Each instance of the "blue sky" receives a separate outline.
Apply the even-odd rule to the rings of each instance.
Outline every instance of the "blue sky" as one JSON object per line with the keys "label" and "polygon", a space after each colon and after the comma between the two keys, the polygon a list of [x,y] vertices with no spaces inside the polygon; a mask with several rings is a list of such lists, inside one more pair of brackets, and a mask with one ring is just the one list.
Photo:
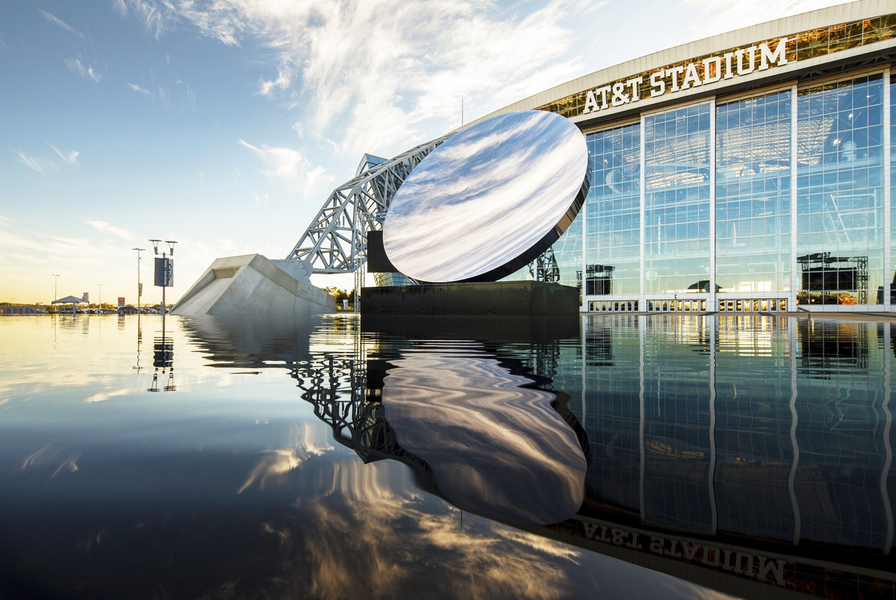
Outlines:
{"label": "blue sky", "polygon": [[[837,3],[823,0],[672,0],[662,3],[639,0],[572,0],[497,2],[473,0],[214,0],[115,0],[80,3],[40,0],[32,2],[3,2],[0,15],[0,301],[51,302],[56,272],[60,296],[89,292],[92,301],[136,300],[136,246],[150,249],[141,264],[145,303],[158,302],[161,295],[151,284],[150,238],[177,239],[175,285],[167,299],[177,299],[216,257],[259,252],[271,258],[285,258],[333,188],[352,176],[363,152],[389,157],[460,126],[462,97],[467,121],[554,85],[642,55],[729,30]],[[316,284],[351,287],[351,277],[315,277]]]}

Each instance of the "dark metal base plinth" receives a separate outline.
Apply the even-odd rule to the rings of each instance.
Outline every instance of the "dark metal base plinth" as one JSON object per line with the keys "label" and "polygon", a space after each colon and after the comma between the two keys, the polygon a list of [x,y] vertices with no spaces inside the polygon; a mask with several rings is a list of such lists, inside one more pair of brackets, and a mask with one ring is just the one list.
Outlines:
{"label": "dark metal base plinth", "polygon": [[577,315],[580,309],[579,290],[573,287],[530,281],[432,284],[415,286],[363,288],[361,296],[361,315],[427,315],[510,316],[562,316]]}

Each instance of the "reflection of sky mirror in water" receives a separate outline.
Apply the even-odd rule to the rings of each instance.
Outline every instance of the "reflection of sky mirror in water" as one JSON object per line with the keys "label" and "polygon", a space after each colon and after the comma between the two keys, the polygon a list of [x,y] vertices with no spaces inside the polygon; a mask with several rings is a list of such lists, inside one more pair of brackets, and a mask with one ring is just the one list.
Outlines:
{"label": "reflection of sky mirror in water", "polygon": [[460,344],[452,348],[420,346],[414,350],[403,352],[385,378],[382,395],[387,419],[402,447],[425,461],[433,469],[437,488],[458,507],[488,517],[516,523],[539,524],[557,523],[575,515],[583,501],[586,460],[574,432],[551,406],[554,395],[544,391],[520,387],[532,381],[509,373],[496,359],[481,352],[476,344]]}
{"label": "reflection of sky mirror in water", "polygon": [[458,133],[429,155],[404,182],[391,203],[384,225],[384,246],[391,261],[401,272],[422,281],[439,282],[467,280],[500,268],[529,250],[557,225],[570,209],[585,180],[588,155],[584,135],[566,119],[543,111],[526,111],[497,116]]}

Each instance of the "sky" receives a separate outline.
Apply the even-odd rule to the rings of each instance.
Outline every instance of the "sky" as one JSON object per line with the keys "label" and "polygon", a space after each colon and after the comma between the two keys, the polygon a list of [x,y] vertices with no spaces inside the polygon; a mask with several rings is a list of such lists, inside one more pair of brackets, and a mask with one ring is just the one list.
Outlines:
{"label": "sky", "polygon": [[[839,3],[831,0],[561,0],[534,1],[432,0],[103,0],[83,2],[3,0],[0,11],[0,302],[49,303],[57,296],[89,294],[90,301],[137,303],[137,247],[147,249],[140,264],[144,303],[159,303],[162,289],[152,286],[152,239],[175,240],[175,279],[165,298],[175,302],[217,257],[256,253],[275,259],[286,258],[334,187],[351,178],[364,152],[389,158],[520,99],[591,72],[654,52],[734,29]],[[313,276],[315,285],[351,288],[352,276]]]}

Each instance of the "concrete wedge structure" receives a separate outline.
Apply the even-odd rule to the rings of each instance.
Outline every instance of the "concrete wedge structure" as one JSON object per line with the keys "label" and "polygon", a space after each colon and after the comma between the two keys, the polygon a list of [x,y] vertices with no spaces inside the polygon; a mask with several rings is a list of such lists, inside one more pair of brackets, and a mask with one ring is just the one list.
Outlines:
{"label": "concrete wedge structure", "polygon": [[[172,314],[183,316],[211,315],[215,316],[258,315],[289,317],[300,314],[336,313],[335,298],[328,293],[310,284],[307,275],[296,261],[272,261],[259,254],[217,258],[171,310]],[[279,267],[277,263],[289,263]]]}

